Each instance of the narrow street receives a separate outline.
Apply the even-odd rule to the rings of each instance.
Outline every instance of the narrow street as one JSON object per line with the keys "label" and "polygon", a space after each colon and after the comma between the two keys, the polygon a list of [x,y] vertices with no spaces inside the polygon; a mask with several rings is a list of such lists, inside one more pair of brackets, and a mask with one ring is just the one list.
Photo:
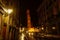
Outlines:
{"label": "narrow street", "polygon": [[45,34],[41,35],[40,33],[40,36],[36,36],[39,34],[35,35],[27,35],[23,33],[22,32],[19,36],[19,40],[56,40],[60,39],[60,38],[59,34],[57,37],[57,35],[53,35],[47,34],[48,35]]}

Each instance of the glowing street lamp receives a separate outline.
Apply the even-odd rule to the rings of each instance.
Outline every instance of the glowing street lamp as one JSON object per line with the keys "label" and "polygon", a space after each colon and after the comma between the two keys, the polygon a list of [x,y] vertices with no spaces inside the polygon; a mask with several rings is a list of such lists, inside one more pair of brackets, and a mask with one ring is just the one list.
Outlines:
{"label": "glowing street lamp", "polygon": [[13,12],[13,10],[12,9],[8,9],[7,12],[9,14]]}
{"label": "glowing street lamp", "polygon": [[13,11],[13,9],[8,9],[4,8],[4,11],[8,14],[7,18],[8,16],[8,20],[7,24],[9,25],[10,19],[10,15]]}
{"label": "glowing street lamp", "polygon": [[44,30],[43,24],[41,29]]}
{"label": "glowing street lamp", "polygon": [[13,9],[8,9],[4,8],[4,11],[8,14],[7,18],[8,16],[8,23],[7,23],[9,26],[10,19],[10,15],[13,11]]}
{"label": "glowing street lamp", "polygon": [[4,9],[5,12],[9,14],[11,14],[13,11],[13,9]]}
{"label": "glowing street lamp", "polygon": [[[9,22],[11,21],[9,20],[10,19],[10,15],[13,12],[13,9],[7,9],[7,7],[1,1],[2,5],[0,5],[4,11],[4,12],[8,14],[8,16],[7,16],[7,29],[6,29],[6,40],[8,39],[9,25],[10,24]],[[3,15],[3,17],[6,15]],[[3,6],[2,6],[3,5]],[[10,5],[9,5],[10,6]]]}
{"label": "glowing street lamp", "polygon": [[43,26],[42,29],[43,30],[44,30]]}
{"label": "glowing street lamp", "polygon": [[52,27],[52,29],[57,29],[54,27]]}
{"label": "glowing street lamp", "polygon": [[[4,11],[8,14],[7,18],[8,16],[7,28],[6,35],[6,40],[8,37],[7,36],[10,36],[8,35],[9,29],[10,19],[10,15],[13,11],[13,9],[5,9],[4,7]],[[9,38],[10,38],[11,37],[9,37]]]}

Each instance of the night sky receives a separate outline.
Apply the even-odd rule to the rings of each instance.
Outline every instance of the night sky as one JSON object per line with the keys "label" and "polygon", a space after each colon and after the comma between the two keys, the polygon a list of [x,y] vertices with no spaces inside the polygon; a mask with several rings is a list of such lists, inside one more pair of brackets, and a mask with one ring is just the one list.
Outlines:
{"label": "night sky", "polygon": [[38,26],[38,16],[37,9],[42,1],[40,0],[34,1],[36,0],[21,0],[21,6],[20,4],[21,10],[21,16],[20,14],[21,18],[21,23],[24,27],[25,26],[27,25],[27,21],[26,18],[27,20],[26,14],[26,10],[29,9],[30,9],[30,14],[33,27],[34,26]]}
{"label": "night sky", "polygon": [[21,23],[22,25],[23,26],[27,26],[27,19],[26,15],[27,17],[26,10],[29,9],[30,11],[31,21],[33,26],[38,26],[38,14],[37,10],[39,6],[42,2],[42,0],[3,0],[4,4],[9,5],[9,3],[14,6],[14,7],[16,11],[15,13],[19,16],[15,16],[18,18],[16,18],[19,22],[20,23],[16,23],[20,25]]}

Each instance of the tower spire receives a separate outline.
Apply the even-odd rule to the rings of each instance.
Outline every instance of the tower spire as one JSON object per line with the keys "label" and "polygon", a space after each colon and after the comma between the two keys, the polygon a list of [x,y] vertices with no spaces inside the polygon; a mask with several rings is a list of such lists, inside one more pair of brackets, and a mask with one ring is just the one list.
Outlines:
{"label": "tower spire", "polygon": [[28,8],[26,12],[27,14],[27,27],[30,28],[32,27],[31,22],[30,11]]}

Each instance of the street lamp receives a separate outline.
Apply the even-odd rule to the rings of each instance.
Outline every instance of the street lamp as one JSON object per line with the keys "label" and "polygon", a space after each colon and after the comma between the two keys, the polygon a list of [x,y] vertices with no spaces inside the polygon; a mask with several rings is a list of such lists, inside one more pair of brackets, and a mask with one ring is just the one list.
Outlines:
{"label": "street lamp", "polygon": [[44,30],[44,27],[40,28],[43,30]]}
{"label": "street lamp", "polygon": [[7,12],[9,14],[10,14],[14,11],[12,9],[8,9]]}
{"label": "street lamp", "polygon": [[57,29],[54,27],[52,27],[52,29]]}
{"label": "street lamp", "polygon": [[7,18],[8,16],[8,20],[7,20],[8,22],[10,18],[10,14],[13,12],[13,9],[8,9],[4,8],[4,11],[8,14]]}
{"label": "street lamp", "polygon": [[[13,9],[5,9],[4,7],[4,11],[8,14],[7,18],[8,16],[7,24],[6,35],[6,39],[8,39],[8,38],[9,34],[8,36],[9,31],[9,27],[10,21],[10,15],[13,11]],[[10,38],[10,37],[9,36],[9,38]]]}
{"label": "street lamp", "polygon": [[[7,18],[4,18],[8,20],[6,20],[7,24],[6,35],[6,40],[7,40],[8,37],[9,27],[10,22],[9,24],[10,21],[9,18],[10,20],[10,15],[13,11],[13,9],[7,9],[6,5],[3,3],[2,2],[1,0],[0,1],[2,5],[0,5],[4,11],[4,13],[3,18],[7,12],[8,15]],[[10,6],[10,5],[9,4],[9,6]],[[3,11],[2,10],[2,12],[3,12]],[[4,21],[5,21],[5,20],[4,19]]]}
{"label": "street lamp", "polygon": [[7,22],[8,20],[7,24],[9,25],[10,19],[10,15],[13,11],[13,9],[8,9],[4,8],[4,11],[8,14],[7,18],[8,16],[8,19]]}
{"label": "street lamp", "polygon": [[4,9],[5,12],[9,14],[11,14],[13,11],[13,9]]}
{"label": "street lamp", "polygon": [[9,14],[13,12],[13,10],[12,9],[8,9],[7,12]]}

